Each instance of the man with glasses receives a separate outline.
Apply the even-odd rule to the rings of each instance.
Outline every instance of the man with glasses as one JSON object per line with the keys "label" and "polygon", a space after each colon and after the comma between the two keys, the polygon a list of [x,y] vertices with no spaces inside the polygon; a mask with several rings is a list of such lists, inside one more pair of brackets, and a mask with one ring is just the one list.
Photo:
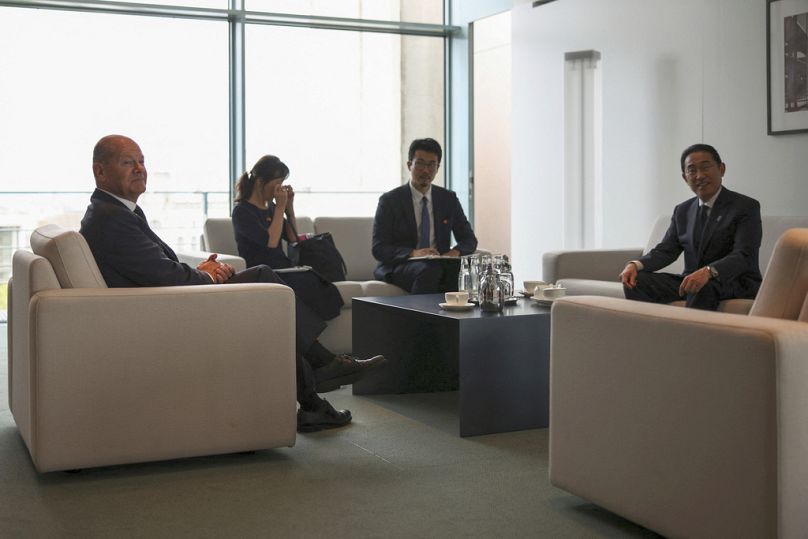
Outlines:
{"label": "man with glasses", "polygon": [[[460,256],[473,253],[477,246],[477,239],[455,193],[432,184],[441,162],[442,150],[438,142],[430,138],[413,140],[409,148],[407,165],[410,176],[409,182],[382,195],[379,200],[373,226],[372,254],[380,262],[374,272],[376,278],[396,285],[414,294],[456,291]],[[450,243],[452,232],[457,243],[452,247]]]}
{"label": "man with glasses", "polygon": [[[668,303],[684,298],[688,307],[715,311],[720,301],[735,298],[754,298],[762,280],[758,259],[762,233],[759,201],[722,187],[722,181],[726,168],[715,148],[706,144],[694,144],[683,151],[680,161],[683,179],[697,196],[675,207],[669,228],[660,243],[645,255],[628,263],[620,275],[626,299],[660,303]],[[684,272],[680,275],[654,272],[675,261],[684,250]]]}

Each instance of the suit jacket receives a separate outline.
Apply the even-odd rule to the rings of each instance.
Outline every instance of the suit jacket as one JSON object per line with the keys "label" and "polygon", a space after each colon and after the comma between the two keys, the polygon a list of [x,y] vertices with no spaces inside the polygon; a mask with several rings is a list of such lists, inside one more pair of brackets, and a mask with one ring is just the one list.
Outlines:
{"label": "suit jacket", "polygon": [[698,197],[687,200],[675,207],[669,227],[661,242],[639,260],[647,271],[656,271],[675,261],[684,250],[685,260],[683,275],[687,275],[706,265],[714,267],[718,272],[718,277],[723,283],[737,279],[742,289],[755,294],[762,279],[759,267],[759,251],[762,235],[762,228],[759,202],[753,199],[723,187],[711,211],[698,248],[694,244],[695,226],[699,209]]}
{"label": "suit jacket", "polygon": [[[383,280],[385,275],[390,272],[395,265],[406,262],[412,250],[416,248],[419,240],[410,187],[408,183],[383,194],[380,198],[374,219],[372,239],[372,254],[379,262],[375,272],[376,277]],[[463,256],[474,252],[477,246],[477,239],[455,193],[449,190],[432,185],[433,227],[438,252],[449,252],[452,232],[457,242],[457,248]]]}
{"label": "suit jacket", "polygon": [[176,254],[149,227],[144,217],[133,212],[118,200],[97,188],[91,196],[91,201],[81,222],[80,232],[86,239],[108,287],[132,287],[212,284],[207,274],[178,261]]}

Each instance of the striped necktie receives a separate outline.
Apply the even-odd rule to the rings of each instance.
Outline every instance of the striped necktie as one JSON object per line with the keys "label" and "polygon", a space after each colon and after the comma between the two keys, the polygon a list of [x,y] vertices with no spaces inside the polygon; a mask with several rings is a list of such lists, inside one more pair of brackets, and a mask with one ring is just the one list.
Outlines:
{"label": "striped necktie", "polygon": [[428,200],[425,196],[422,198],[421,221],[420,239],[419,241],[418,248],[426,248],[430,247],[430,224],[428,204]]}

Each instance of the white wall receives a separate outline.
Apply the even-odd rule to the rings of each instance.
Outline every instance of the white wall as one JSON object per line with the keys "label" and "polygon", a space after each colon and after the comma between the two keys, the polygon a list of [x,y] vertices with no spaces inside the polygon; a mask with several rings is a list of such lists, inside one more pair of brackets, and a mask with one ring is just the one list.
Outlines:
{"label": "white wall", "polygon": [[474,228],[481,248],[511,256],[511,148],[511,50],[510,45],[511,33],[510,10],[474,22],[473,42],[474,150]]}
{"label": "white wall", "polygon": [[643,246],[655,216],[669,212],[675,204],[692,196],[680,175],[679,154],[687,145],[702,141],[715,145],[727,163],[726,186],[759,199],[766,215],[804,215],[808,210],[808,135],[770,136],[766,134],[766,84],[765,3],[758,0],[564,0],[536,8],[517,0],[512,17],[513,126],[512,201],[513,260],[517,280],[540,276],[542,252],[563,248],[560,226],[563,167],[563,52],[592,49],[602,52],[603,116],[603,247]]}

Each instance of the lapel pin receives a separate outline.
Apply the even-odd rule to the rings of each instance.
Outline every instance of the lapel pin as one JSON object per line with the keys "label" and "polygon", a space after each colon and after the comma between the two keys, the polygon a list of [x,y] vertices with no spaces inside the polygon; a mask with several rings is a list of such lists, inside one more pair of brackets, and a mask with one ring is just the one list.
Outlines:
{"label": "lapel pin", "polygon": [[448,219],[445,219],[441,222],[445,225],[449,224],[448,223]]}

